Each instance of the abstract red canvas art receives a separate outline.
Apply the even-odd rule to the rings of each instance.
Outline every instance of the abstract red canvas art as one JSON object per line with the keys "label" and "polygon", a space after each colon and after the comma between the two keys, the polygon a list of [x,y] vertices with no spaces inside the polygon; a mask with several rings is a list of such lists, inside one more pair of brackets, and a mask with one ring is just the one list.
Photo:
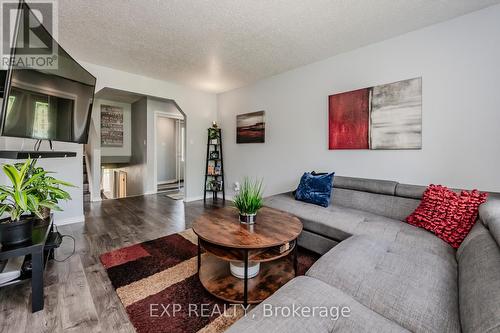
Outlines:
{"label": "abstract red canvas art", "polygon": [[369,149],[369,88],[352,91],[329,96],[329,149]]}
{"label": "abstract red canvas art", "polygon": [[422,78],[415,78],[337,94],[329,96],[329,149],[369,149],[373,150],[388,149],[421,149],[422,143]]}

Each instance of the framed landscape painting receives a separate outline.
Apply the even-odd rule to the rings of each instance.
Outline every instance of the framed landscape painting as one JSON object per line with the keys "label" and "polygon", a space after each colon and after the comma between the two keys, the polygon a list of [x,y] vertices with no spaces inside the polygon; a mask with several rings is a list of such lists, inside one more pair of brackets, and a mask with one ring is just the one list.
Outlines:
{"label": "framed landscape painting", "polygon": [[245,114],[237,115],[237,137],[236,139],[237,143],[265,143],[265,111],[259,111],[257,112],[247,113]]}
{"label": "framed landscape painting", "polygon": [[329,96],[329,149],[421,149],[422,145],[422,78],[415,78],[402,81],[333,95]]}

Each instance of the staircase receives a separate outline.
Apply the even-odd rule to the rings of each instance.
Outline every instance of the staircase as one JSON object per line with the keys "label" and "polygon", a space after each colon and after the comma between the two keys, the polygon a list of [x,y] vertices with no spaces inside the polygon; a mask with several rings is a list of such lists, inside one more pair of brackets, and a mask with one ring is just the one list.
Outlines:
{"label": "staircase", "polygon": [[84,154],[83,159],[83,202],[86,203],[90,202],[90,194],[88,178],[86,163],[86,157]]}

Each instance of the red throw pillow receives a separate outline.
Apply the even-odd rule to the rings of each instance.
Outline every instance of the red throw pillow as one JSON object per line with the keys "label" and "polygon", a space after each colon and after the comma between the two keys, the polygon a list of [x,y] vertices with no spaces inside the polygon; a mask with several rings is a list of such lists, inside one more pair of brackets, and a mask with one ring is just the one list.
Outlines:
{"label": "red throw pillow", "polygon": [[406,218],[406,222],[415,226],[426,229],[448,243],[454,248],[458,248],[473,226],[477,218],[479,206],[487,200],[487,193],[483,193],[476,190],[470,191],[462,191],[458,194],[443,186],[430,184],[424,193],[420,204],[413,213]]}

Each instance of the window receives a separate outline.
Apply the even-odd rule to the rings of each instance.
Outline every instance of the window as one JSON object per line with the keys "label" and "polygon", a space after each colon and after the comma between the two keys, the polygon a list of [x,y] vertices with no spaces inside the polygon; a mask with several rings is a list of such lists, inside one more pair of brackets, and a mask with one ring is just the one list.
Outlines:
{"label": "window", "polygon": [[33,129],[33,137],[42,139],[49,137],[49,104],[46,102],[35,101],[35,106],[34,120]]}

